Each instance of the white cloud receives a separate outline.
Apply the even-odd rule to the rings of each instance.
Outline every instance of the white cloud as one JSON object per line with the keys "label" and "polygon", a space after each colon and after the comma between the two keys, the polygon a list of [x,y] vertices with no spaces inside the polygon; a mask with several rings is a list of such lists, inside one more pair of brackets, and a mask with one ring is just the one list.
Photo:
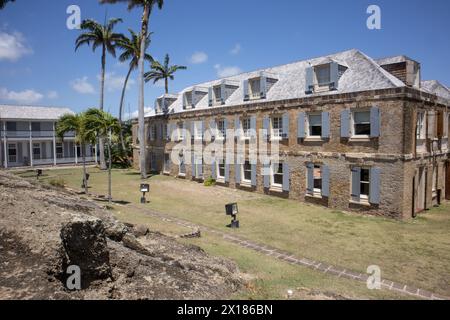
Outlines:
{"label": "white cloud", "polygon": [[59,96],[57,92],[55,91],[49,91],[47,95],[47,98],[50,99],[57,99]]}
{"label": "white cloud", "polygon": [[33,53],[33,50],[27,46],[26,41],[23,35],[19,32],[7,33],[0,30],[0,60],[8,60],[14,62],[21,58],[22,56]]}
{"label": "white cloud", "polygon": [[88,77],[84,76],[86,77],[74,79],[71,83],[71,87],[77,92],[81,94],[94,94],[95,92],[95,90],[92,84],[88,82]]}
{"label": "white cloud", "polygon": [[15,91],[10,91],[5,88],[0,88],[0,99],[22,104],[32,104],[37,102],[43,99],[44,95],[34,90],[30,89],[22,91],[17,92]]}
{"label": "white cloud", "polygon": [[222,67],[220,64],[217,64],[213,67],[216,69],[218,77],[221,78],[228,77],[236,75],[240,73],[242,73],[242,71],[239,67],[235,66]]}
{"label": "white cloud", "polygon": [[234,48],[230,50],[230,54],[235,55],[239,54],[241,50],[242,49],[240,44],[238,43],[233,47]]}
{"label": "white cloud", "polygon": [[[124,82],[126,76],[119,76],[114,73],[116,72],[105,73],[105,90],[109,92],[111,92],[124,89],[123,88]],[[127,89],[128,89],[133,85],[135,84],[135,80],[131,78],[129,78],[127,85]],[[100,81],[101,77],[99,74],[96,78]]]}
{"label": "white cloud", "polygon": [[200,52],[196,52],[190,57],[189,62],[193,64],[200,64],[205,62],[208,60],[208,56],[206,53],[199,51]]}

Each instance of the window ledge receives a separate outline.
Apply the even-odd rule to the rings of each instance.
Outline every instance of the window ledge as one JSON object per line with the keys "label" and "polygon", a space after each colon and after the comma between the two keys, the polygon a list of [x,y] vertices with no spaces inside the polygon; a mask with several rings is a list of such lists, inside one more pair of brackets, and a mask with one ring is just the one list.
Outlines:
{"label": "window ledge", "polygon": [[354,201],[356,200],[350,200],[349,203],[352,204],[358,205],[362,206],[371,207],[371,204],[366,200]]}
{"label": "window ledge", "polygon": [[354,136],[350,137],[349,141],[352,142],[369,142],[371,141],[371,137],[369,136]]}
{"label": "window ledge", "polygon": [[217,177],[216,182],[221,183],[225,183],[225,178],[218,178]]}
{"label": "window ledge", "polygon": [[241,181],[241,183],[239,184],[241,187],[248,188],[252,188],[252,186],[251,181]]}
{"label": "window ledge", "polygon": [[305,196],[308,198],[323,199],[323,196],[319,194],[311,194],[307,193]]}
{"label": "window ledge", "polygon": [[178,177],[182,177],[185,178],[186,176],[186,174],[180,173],[179,172]]}
{"label": "window ledge", "polygon": [[283,191],[282,186],[276,186],[272,185],[269,189],[269,191],[273,192],[282,193]]}
{"label": "window ledge", "polygon": [[304,139],[304,142],[324,142],[325,140],[323,138],[319,137],[308,137]]}

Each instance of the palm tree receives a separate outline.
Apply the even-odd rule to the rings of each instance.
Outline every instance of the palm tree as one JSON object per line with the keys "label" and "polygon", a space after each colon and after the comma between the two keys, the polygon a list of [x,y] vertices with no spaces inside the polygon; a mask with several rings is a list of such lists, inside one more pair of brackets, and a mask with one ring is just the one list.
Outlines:
{"label": "palm tree", "polygon": [[[137,69],[140,55],[141,36],[140,34],[136,34],[133,30],[129,29],[130,34],[130,38],[124,36],[122,40],[118,42],[118,45],[123,51],[119,58],[121,62],[129,61],[129,69],[127,75],[125,79],[120,102],[119,111],[119,122],[122,127],[123,108],[124,98],[129,78],[132,72]],[[125,146],[122,129],[120,132],[120,141],[123,152],[126,149]],[[145,60],[151,63],[153,59],[151,55],[146,53],[144,59]],[[150,44],[150,33],[145,44],[146,51]]]}
{"label": "palm tree", "polygon": [[186,66],[182,66],[176,65],[170,66],[170,59],[168,54],[166,54],[163,66],[159,61],[153,61],[151,65],[152,70],[144,74],[145,81],[147,82],[151,80],[155,83],[159,81],[164,79],[165,83],[165,91],[167,95],[169,92],[168,82],[170,78],[170,80],[174,80],[174,74],[179,70],[186,70],[187,68]]}
{"label": "palm tree", "polygon": [[106,140],[108,142],[106,143],[108,154],[108,200],[111,204],[112,200],[112,149],[111,147],[113,134],[116,134],[120,132],[120,125],[118,119],[114,117],[110,114],[101,110],[95,109],[93,108],[86,111],[86,119],[87,121],[86,128],[89,135],[96,135]]}
{"label": "palm tree", "polygon": [[60,117],[56,125],[56,133],[59,138],[63,141],[64,139],[64,135],[69,132],[75,132],[75,143],[80,145],[82,154],[83,164],[83,184],[85,189],[85,193],[88,194],[88,185],[86,177],[87,172],[86,167],[86,158],[85,151],[87,144],[94,144],[97,137],[87,130],[87,124],[88,120],[85,113],[74,114],[66,114]]}
{"label": "palm tree", "polygon": [[16,0],[0,0],[0,10],[4,8],[8,2],[13,2]]}
{"label": "palm tree", "polygon": [[[90,46],[92,43],[92,50],[94,51],[100,46],[102,50],[101,61],[101,79],[100,102],[99,109],[104,110],[104,94],[105,80],[106,58],[106,54],[108,51],[114,58],[116,55],[116,51],[117,43],[123,39],[123,35],[113,32],[115,25],[123,21],[120,19],[111,19],[103,25],[93,20],[88,19],[83,21],[80,27],[85,31],[76,40],[75,52],[81,45],[86,45]],[[100,154],[100,166],[102,170],[106,169],[103,141],[101,139],[99,144]]]}
{"label": "palm tree", "polygon": [[156,4],[160,10],[162,8],[165,0],[100,0],[101,3],[128,3],[128,9],[130,10],[136,7],[143,7],[143,11],[141,29],[141,45],[140,47],[141,51],[138,64],[139,70],[139,81],[138,120],[139,129],[138,133],[140,149],[140,164],[141,178],[146,180],[147,176],[146,168],[145,135],[145,121],[144,98],[144,66],[145,46],[145,42],[147,38],[151,13]]}

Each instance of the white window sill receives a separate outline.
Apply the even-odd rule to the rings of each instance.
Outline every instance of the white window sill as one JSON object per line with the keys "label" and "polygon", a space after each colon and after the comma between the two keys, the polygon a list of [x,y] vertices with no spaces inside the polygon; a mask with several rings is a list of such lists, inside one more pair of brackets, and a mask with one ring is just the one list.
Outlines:
{"label": "white window sill", "polygon": [[323,198],[321,194],[322,193],[318,193],[310,194],[312,193],[307,193],[306,196],[308,198],[322,199]]}
{"label": "white window sill", "polygon": [[282,185],[271,185],[271,188],[270,186],[269,191],[281,193],[283,192]]}
{"label": "white window sill", "polygon": [[369,207],[371,206],[371,205],[367,199],[361,199],[358,201],[354,200],[350,200],[350,203],[353,204]]}
{"label": "white window sill", "polygon": [[371,140],[370,136],[354,136],[350,137],[349,141],[352,142],[367,142],[371,141]]}
{"label": "white window sill", "polygon": [[282,141],[283,139],[284,138],[280,137],[271,136],[270,139],[270,141]]}
{"label": "white window sill", "polygon": [[186,174],[184,173],[180,173],[179,172],[178,177],[184,177],[182,178],[186,177]]}
{"label": "white window sill", "polygon": [[221,183],[225,183],[225,178],[223,177],[218,177],[216,180],[216,182]]}
{"label": "white window sill", "polygon": [[325,140],[321,138],[323,137],[315,136],[309,136],[304,139],[305,142],[322,142]]}
{"label": "white window sill", "polygon": [[251,182],[252,181],[242,180],[240,184],[241,186],[246,187],[252,187]]}

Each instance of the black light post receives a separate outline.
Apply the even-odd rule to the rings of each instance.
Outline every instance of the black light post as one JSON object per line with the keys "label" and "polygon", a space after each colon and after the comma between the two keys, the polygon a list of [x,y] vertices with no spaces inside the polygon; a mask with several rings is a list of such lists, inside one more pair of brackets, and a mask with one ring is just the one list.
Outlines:
{"label": "black light post", "polygon": [[90,177],[90,174],[88,173],[87,172],[83,180],[81,188],[85,188],[86,187]]}
{"label": "black light post", "polygon": [[149,193],[150,191],[150,185],[148,184],[141,184],[140,189],[140,190],[143,194],[143,195],[140,200],[141,205],[142,204],[146,204],[147,203],[146,198],[146,193]]}
{"label": "black light post", "polygon": [[239,220],[237,220],[238,208],[238,207],[237,203],[230,203],[225,206],[227,216],[231,216],[233,218],[230,225],[227,226],[227,227],[235,229],[239,228],[240,226]]}

